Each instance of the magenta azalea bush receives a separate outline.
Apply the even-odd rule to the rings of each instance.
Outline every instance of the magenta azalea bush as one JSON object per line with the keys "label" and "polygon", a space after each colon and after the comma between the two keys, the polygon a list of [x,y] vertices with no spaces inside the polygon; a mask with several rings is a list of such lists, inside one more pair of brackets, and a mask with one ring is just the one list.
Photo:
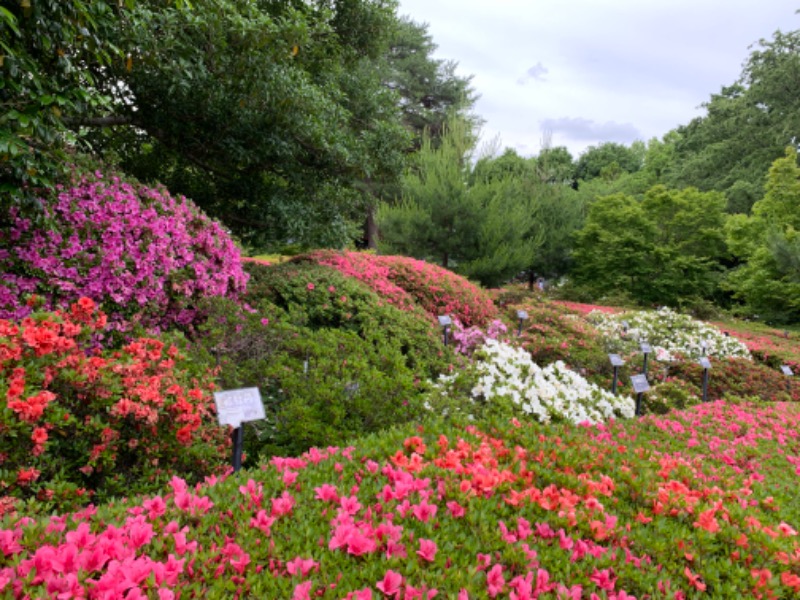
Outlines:
{"label": "magenta azalea bush", "polygon": [[298,458],[274,458],[260,468],[192,487],[176,477],[161,495],[54,517],[6,519],[0,527],[0,590],[8,598],[257,598],[354,600],[413,599],[586,599],[791,598],[800,593],[800,545],[795,494],[799,467],[800,413],[796,404],[755,405],[714,402],[666,416],[599,425],[545,427],[517,422],[463,427],[438,423],[425,429],[407,428],[359,441],[358,447],[313,449]]}
{"label": "magenta azalea bush", "polygon": [[237,297],[244,291],[247,277],[241,267],[238,250],[220,224],[211,220],[186,198],[171,196],[164,188],[153,188],[96,173],[94,177],[85,177],[69,188],[61,187],[53,197],[41,198],[44,210],[41,220],[34,222],[13,208],[9,216],[12,226],[0,232],[0,318],[22,318],[31,312],[24,299],[32,293],[41,296],[49,307],[63,307],[83,296],[98,302],[108,314],[111,327],[126,331],[136,323],[152,329],[191,324],[196,318],[195,304],[198,299],[210,296]]}

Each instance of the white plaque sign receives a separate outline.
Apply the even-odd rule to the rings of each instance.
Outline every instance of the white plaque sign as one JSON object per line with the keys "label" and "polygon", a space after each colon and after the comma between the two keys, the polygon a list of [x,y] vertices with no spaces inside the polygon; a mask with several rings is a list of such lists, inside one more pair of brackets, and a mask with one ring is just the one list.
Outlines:
{"label": "white plaque sign", "polygon": [[784,364],[781,368],[782,373],[787,376],[791,376],[793,375],[793,371],[792,370],[789,366],[785,365]]}
{"label": "white plaque sign", "polygon": [[244,388],[233,390],[223,391],[214,393],[219,423],[223,425],[231,425],[236,429],[244,422],[265,419],[265,413],[264,408],[258,388]]}
{"label": "white plaque sign", "polygon": [[649,391],[650,387],[645,374],[641,374],[639,375],[631,376],[631,381],[634,388],[634,392],[638,394],[643,393]]}
{"label": "white plaque sign", "polygon": [[706,357],[702,357],[699,359],[699,363],[702,368],[707,370],[712,368],[711,367],[710,359]]}

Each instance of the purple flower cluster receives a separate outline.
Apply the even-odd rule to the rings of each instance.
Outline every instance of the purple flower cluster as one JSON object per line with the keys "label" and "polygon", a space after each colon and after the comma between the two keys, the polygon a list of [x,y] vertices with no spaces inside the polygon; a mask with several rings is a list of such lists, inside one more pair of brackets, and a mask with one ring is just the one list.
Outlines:
{"label": "purple flower cluster", "polygon": [[234,299],[244,292],[248,276],[241,267],[239,252],[228,234],[184,197],[172,197],[165,188],[152,188],[115,179],[106,180],[97,172],[93,178],[85,178],[69,189],[60,188],[54,198],[43,200],[45,226],[38,226],[14,209],[10,212],[12,226],[0,234],[0,318],[22,318],[31,311],[23,298],[31,293],[42,296],[48,306],[65,306],[84,295],[100,303],[117,329],[125,331],[135,322],[155,330],[173,325],[190,325],[196,317],[195,304],[201,297],[226,296]]}

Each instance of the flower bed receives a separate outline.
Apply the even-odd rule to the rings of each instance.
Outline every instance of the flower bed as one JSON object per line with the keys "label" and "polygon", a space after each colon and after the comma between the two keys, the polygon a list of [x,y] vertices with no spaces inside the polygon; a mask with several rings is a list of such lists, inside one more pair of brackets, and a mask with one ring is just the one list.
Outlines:
{"label": "flower bed", "polygon": [[[480,359],[469,368],[453,375],[443,376],[439,381],[443,397],[455,401],[446,408],[439,407],[434,401],[433,406],[438,410],[452,410],[456,407],[469,415],[485,410],[491,412],[500,408],[499,403],[511,403],[511,411],[543,423],[567,421],[572,423],[601,422],[616,417],[633,417],[635,405],[630,397],[617,397],[591,383],[558,361],[543,368],[539,367],[525,350],[488,338],[483,347],[475,355]],[[460,398],[464,398],[462,406],[458,405]],[[468,394],[463,393],[470,387]]]}
{"label": "flower bed", "polygon": [[[658,360],[671,361],[678,359],[697,359],[704,355],[720,358],[731,357],[750,358],[750,354],[745,345],[735,338],[724,335],[715,327],[665,308],[655,311],[633,311],[612,315],[596,312],[591,313],[588,317],[605,339],[608,349],[629,354],[638,352],[640,342],[646,342],[651,345]],[[706,349],[702,347],[702,342],[706,342]],[[624,321],[628,324],[626,329]]]}
{"label": "flower bed", "polygon": [[411,258],[396,256],[378,256],[367,253],[320,250],[295,259],[302,261],[310,260],[333,267],[348,276],[364,282],[388,302],[404,310],[408,310],[416,304],[433,316],[448,315],[469,327],[473,325],[483,326],[496,316],[496,309],[488,293],[464,278],[438,266]]}
{"label": "flower bed", "polygon": [[800,594],[800,549],[795,494],[800,462],[795,455],[800,439],[800,413],[795,405],[759,406],[716,402],[663,416],[596,426],[543,426],[504,423],[501,429],[439,425],[421,431],[408,428],[359,441],[359,448],[315,449],[298,458],[275,458],[262,468],[193,488],[176,478],[162,496],[59,516],[3,522],[0,544],[5,559],[0,571],[0,588],[6,597],[171,598],[285,598],[289,599],[474,598],[625,598],[755,597],[788,598]]}

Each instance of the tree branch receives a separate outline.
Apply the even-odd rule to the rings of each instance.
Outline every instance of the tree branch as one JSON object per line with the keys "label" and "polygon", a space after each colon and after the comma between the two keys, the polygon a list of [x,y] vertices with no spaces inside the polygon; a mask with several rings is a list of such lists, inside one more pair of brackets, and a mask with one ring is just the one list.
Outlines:
{"label": "tree branch", "polygon": [[64,117],[63,122],[69,126],[78,126],[101,127],[133,124],[133,120],[130,116],[112,115],[111,116],[101,117]]}

